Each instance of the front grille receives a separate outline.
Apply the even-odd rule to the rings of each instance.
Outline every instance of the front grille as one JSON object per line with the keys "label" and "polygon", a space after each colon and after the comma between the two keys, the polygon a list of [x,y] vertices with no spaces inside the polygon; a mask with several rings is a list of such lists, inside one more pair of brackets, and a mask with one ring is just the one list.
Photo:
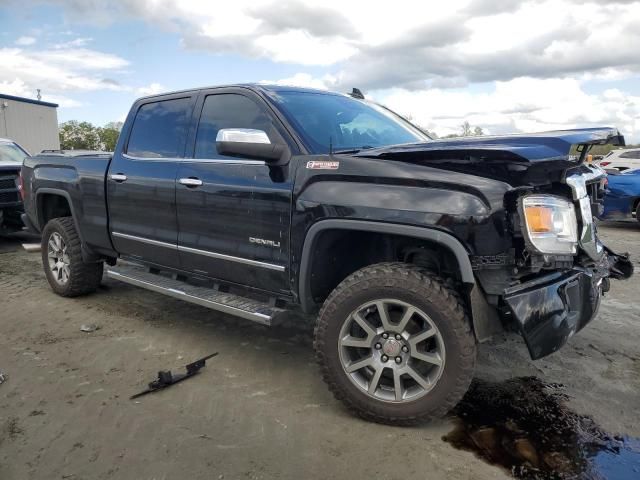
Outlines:
{"label": "front grille", "polygon": [[20,200],[18,192],[0,192],[0,204],[17,203],[21,202],[20,201]]}
{"label": "front grille", "polygon": [[13,204],[20,203],[21,201],[17,186],[17,174],[7,175],[0,176],[0,205],[9,204]]}
{"label": "front grille", "polygon": [[16,176],[6,177],[7,176],[3,177],[0,177],[0,190],[13,189],[17,188],[16,187]]}

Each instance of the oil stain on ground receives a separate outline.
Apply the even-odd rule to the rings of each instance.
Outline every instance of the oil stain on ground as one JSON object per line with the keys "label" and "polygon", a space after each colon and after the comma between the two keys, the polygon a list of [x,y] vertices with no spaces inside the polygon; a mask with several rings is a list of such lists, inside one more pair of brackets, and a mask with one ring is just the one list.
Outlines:
{"label": "oil stain on ground", "polygon": [[504,467],[516,478],[542,480],[596,479],[601,480],[640,479],[640,439],[610,434],[602,430],[590,417],[578,414],[570,410],[565,403],[568,398],[560,384],[547,384],[535,377],[521,377],[498,383],[479,380],[474,381],[469,391],[452,413],[456,428],[443,439],[457,448],[474,452],[490,463]]}

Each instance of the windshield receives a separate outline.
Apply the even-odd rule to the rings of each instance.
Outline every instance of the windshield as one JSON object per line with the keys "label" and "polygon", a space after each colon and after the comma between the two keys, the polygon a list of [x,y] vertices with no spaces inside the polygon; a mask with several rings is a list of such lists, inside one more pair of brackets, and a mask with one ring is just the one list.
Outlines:
{"label": "windshield", "polygon": [[27,152],[15,144],[11,143],[0,143],[0,162],[17,163],[22,164],[25,157],[28,156]]}
{"label": "windshield", "polygon": [[301,133],[306,144],[314,154],[328,153],[331,145],[334,151],[353,150],[408,143],[429,141],[429,137],[400,117],[389,110],[372,103],[341,95],[293,91],[279,91],[270,95],[272,99],[287,118]]}

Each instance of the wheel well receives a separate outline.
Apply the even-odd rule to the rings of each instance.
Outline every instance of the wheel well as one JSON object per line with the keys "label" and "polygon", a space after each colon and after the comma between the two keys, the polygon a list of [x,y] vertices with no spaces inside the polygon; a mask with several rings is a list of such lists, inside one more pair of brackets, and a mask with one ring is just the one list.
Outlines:
{"label": "wheel well", "polygon": [[633,200],[632,209],[632,213],[637,210],[639,203],[640,205],[640,197],[637,198]]}
{"label": "wheel well", "polygon": [[56,194],[45,193],[45,194],[38,195],[38,216],[41,223],[41,228],[43,228],[51,219],[56,218],[70,216],[72,215],[71,209],[68,200],[64,196]]}
{"label": "wheel well", "polygon": [[460,269],[454,253],[443,245],[436,242],[406,236],[355,230],[332,229],[322,231],[315,240],[310,272],[310,293],[316,303],[321,303],[339,283],[352,273],[368,265],[384,262],[402,261],[423,266],[443,277],[460,281]]}

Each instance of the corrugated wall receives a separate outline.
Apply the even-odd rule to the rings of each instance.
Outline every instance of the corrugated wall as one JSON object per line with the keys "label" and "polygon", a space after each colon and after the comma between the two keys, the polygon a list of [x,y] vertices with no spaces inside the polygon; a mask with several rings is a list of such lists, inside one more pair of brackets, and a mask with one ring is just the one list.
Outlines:
{"label": "corrugated wall", "polygon": [[0,98],[0,137],[13,140],[20,144],[32,154],[38,153],[44,149],[60,149],[58,133],[57,109],[53,107],[35,104]]}

